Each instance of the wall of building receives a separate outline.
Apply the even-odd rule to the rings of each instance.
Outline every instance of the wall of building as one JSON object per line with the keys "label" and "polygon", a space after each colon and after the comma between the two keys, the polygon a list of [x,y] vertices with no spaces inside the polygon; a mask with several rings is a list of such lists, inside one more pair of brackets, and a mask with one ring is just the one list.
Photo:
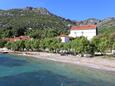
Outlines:
{"label": "wall of building", "polygon": [[91,29],[87,30],[71,30],[69,36],[71,37],[75,37],[73,38],[83,36],[87,38],[89,40],[91,40],[95,35],[96,37],[96,29]]}
{"label": "wall of building", "polygon": [[67,37],[61,37],[61,42],[65,43],[69,41],[69,38]]}

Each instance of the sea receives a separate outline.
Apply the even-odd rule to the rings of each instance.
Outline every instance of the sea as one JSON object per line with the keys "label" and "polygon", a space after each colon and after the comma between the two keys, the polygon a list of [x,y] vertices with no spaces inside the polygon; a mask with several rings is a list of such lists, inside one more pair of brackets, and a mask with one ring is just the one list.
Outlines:
{"label": "sea", "polygon": [[0,54],[0,86],[115,86],[115,73],[113,72],[105,71],[103,70],[99,70],[83,66],[76,65],[64,63],[51,61],[47,60],[39,59],[30,57],[18,56],[16,55]]}

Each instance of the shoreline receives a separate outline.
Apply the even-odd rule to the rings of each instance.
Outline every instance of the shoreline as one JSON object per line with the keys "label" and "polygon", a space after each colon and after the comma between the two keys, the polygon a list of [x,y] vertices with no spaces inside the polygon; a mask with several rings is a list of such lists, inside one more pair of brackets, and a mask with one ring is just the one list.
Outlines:
{"label": "shoreline", "polygon": [[101,56],[90,58],[91,57],[87,58],[85,57],[71,56],[72,55],[64,56],[59,55],[61,54],[57,54],[42,52],[20,52],[18,53],[12,53],[14,54],[23,56],[27,56],[28,57],[41,59],[54,61],[58,62],[67,63],[78,65],[92,68],[106,71],[115,72],[115,59],[110,59],[104,58]]}

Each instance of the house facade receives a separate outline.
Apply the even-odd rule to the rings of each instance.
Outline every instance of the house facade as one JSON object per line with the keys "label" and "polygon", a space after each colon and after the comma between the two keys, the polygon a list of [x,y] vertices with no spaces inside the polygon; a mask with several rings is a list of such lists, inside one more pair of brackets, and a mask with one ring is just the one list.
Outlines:
{"label": "house facade", "polygon": [[95,36],[97,35],[97,29],[96,25],[84,25],[82,26],[73,26],[70,28],[70,32],[69,37],[73,37],[74,38],[82,36],[86,37],[89,41],[90,40]]}
{"label": "house facade", "polygon": [[61,41],[62,43],[66,43],[69,42],[70,39],[68,35],[65,35],[63,34],[58,37]]}
{"label": "house facade", "polygon": [[69,37],[63,36],[61,37],[59,38],[61,38],[61,42],[64,43],[69,42]]}

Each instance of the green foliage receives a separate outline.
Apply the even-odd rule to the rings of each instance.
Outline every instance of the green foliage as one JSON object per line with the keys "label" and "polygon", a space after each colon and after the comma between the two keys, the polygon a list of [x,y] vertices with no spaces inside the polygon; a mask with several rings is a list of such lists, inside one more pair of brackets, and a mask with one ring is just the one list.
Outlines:
{"label": "green foliage", "polygon": [[100,35],[93,38],[92,41],[87,40],[85,37],[81,37],[73,39],[73,40],[66,43],[61,43],[60,39],[56,38],[47,38],[39,40],[37,39],[22,41],[10,42],[6,42],[8,43],[4,45],[9,49],[20,51],[25,51],[23,50],[30,51],[46,51],[55,53],[59,53],[60,51],[65,52],[73,52],[75,54],[79,54],[83,55],[86,54],[90,54],[94,55],[95,52],[102,52],[100,53],[104,54],[109,50],[115,49],[115,43],[114,34],[112,34],[107,36],[103,35]]}
{"label": "green foliage", "polygon": [[112,49],[115,50],[115,41],[112,46]]}
{"label": "green foliage", "polygon": [[72,41],[71,44],[71,48],[75,50],[75,52],[80,53],[87,53],[88,51],[88,47],[90,43],[89,42],[85,37],[82,37],[78,38]]}
{"label": "green foliage", "polygon": [[16,51],[23,51],[25,47],[24,41],[17,41],[15,42],[7,42],[9,43],[5,44],[5,48],[6,47],[9,49]]}
{"label": "green foliage", "polygon": [[26,41],[25,42],[25,48],[28,52],[29,50],[34,51],[32,50],[36,51],[34,50],[38,51],[39,49],[40,41],[38,40],[28,40]]}
{"label": "green foliage", "polygon": [[9,37],[25,35],[28,35],[34,38],[39,38],[41,39],[49,37],[54,37],[60,35],[60,33],[66,33],[64,34],[68,33],[67,27],[68,29],[68,24],[75,24],[69,20],[67,20],[63,18],[56,16],[50,13],[45,9],[39,8],[40,9],[35,8],[31,10],[27,8],[27,9],[23,10],[25,9],[15,9],[3,11],[2,10],[2,14],[4,15],[0,16],[0,38]]}
{"label": "green foliage", "polygon": [[29,50],[27,51],[32,50],[33,50],[33,46],[34,42],[33,40],[28,40],[26,41],[25,42],[25,46],[26,50]]}
{"label": "green foliage", "polygon": [[5,45],[5,47],[12,50],[12,43],[11,42],[7,42]]}
{"label": "green foliage", "polygon": [[110,34],[115,32],[115,26],[108,27],[106,26],[104,27],[102,27],[97,30],[99,30],[99,34],[107,34],[105,35],[109,34],[110,36]]}
{"label": "green foliage", "polygon": [[32,40],[33,42],[31,45],[33,50],[35,50],[39,51],[40,47],[39,44],[40,46],[40,41],[38,40]]}
{"label": "green foliage", "polygon": [[3,40],[0,40],[0,48],[3,48],[7,42]]}
{"label": "green foliage", "polygon": [[112,35],[101,35],[97,36],[92,39],[92,43],[95,47],[95,50],[98,52],[102,52],[100,53],[105,54],[109,49],[111,52],[113,44],[115,43],[114,34],[110,34]]}
{"label": "green foliage", "polygon": [[60,40],[55,38],[47,38],[42,40],[41,39],[40,46],[41,48],[45,50],[45,49],[49,49],[49,51],[53,52],[57,52],[55,51],[58,50],[59,46],[58,44],[60,43]]}

